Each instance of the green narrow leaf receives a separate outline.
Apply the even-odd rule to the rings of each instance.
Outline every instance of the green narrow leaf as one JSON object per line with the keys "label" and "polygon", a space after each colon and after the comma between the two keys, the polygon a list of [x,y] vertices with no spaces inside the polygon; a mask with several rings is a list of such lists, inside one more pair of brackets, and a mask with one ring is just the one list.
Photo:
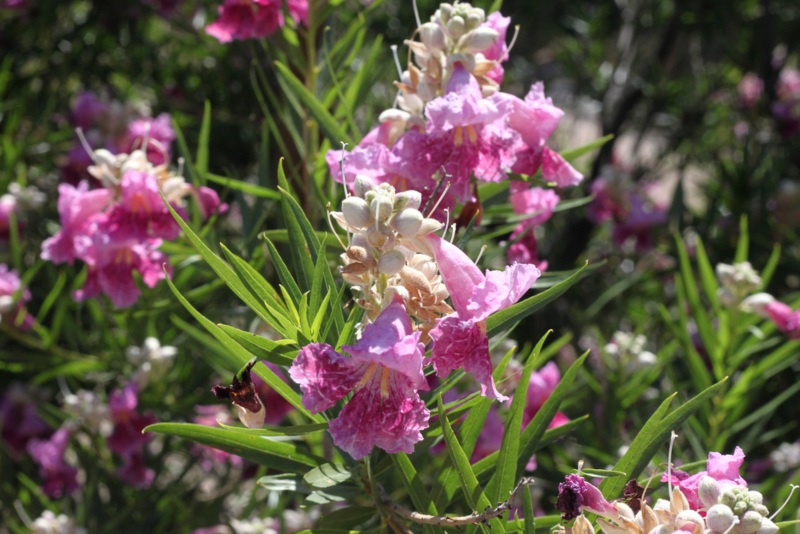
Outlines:
{"label": "green narrow leaf", "polygon": [[698,238],[696,244],[696,257],[699,269],[702,284],[704,292],[709,301],[716,311],[720,308],[717,296],[718,286],[714,269],[711,265],[701,239]]}
{"label": "green narrow leaf", "polygon": [[523,414],[527,399],[527,392],[531,375],[543,345],[552,330],[548,330],[540,339],[529,356],[524,366],[507,416],[505,429],[497,463],[498,469],[487,486],[485,492],[490,502],[499,502],[506,499],[515,486],[519,472],[517,468],[521,461],[528,462],[530,455],[522,459],[518,457]]}
{"label": "green narrow leaf", "polygon": [[542,292],[521,301],[505,309],[491,315],[486,321],[488,335],[491,336],[510,327],[523,318],[542,308],[560,296],[592,270],[600,266],[600,264],[587,268],[588,262],[565,280]]}
{"label": "green narrow leaf", "polygon": [[534,534],[536,526],[530,486],[526,484],[523,488],[522,500],[523,500],[524,525],[523,534]]}
{"label": "green narrow leaf", "polygon": [[195,167],[198,173],[198,185],[203,185],[205,182],[205,175],[208,171],[209,153],[209,149],[211,126],[211,106],[210,101],[206,100],[204,104],[204,111],[198,139],[198,143],[195,162]]}
{"label": "green narrow leaf", "polygon": [[517,472],[521,473],[530,458],[538,447],[539,443],[562,402],[566,397],[583,364],[589,355],[589,350],[569,367],[550,396],[524,430],[520,439],[520,450],[517,462]]}
{"label": "green narrow leaf", "polygon": [[739,232],[739,236],[734,261],[736,263],[744,262],[748,260],[749,252],[749,240],[748,221],[746,215],[742,215],[740,219]]}
{"label": "green narrow leaf", "polygon": [[285,441],[276,441],[260,436],[238,431],[230,428],[226,429],[195,424],[181,423],[156,423],[145,428],[142,432],[153,432],[180,437],[217,448],[242,457],[259,464],[284,471],[305,472],[310,467],[316,467],[325,462],[325,460],[299,450],[298,446],[291,442]]}
{"label": "green narrow leaf", "polygon": [[263,186],[253,184],[243,181],[225,177],[210,173],[205,174],[208,181],[218,184],[232,190],[240,191],[258,198],[263,198],[271,200],[280,200],[281,196],[279,192]]}
{"label": "green narrow leaf", "polygon": [[568,161],[572,161],[596,149],[601,147],[615,137],[613,134],[608,134],[588,144],[578,148],[561,152],[561,156]]}
{"label": "green narrow leaf", "polygon": [[218,324],[219,327],[246,350],[257,357],[285,367],[290,367],[297,352],[297,341],[288,339],[277,341],[272,340],[260,335],[240,330],[228,325]]}
{"label": "green narrow leaf", "polygon": [[781,244],[775,244],[772,252],[768,260],[761,273],[762,281],[761,289],[765,290],[771,280],[780,259],[781,251]]}
{"label": "green narrow leaf", "polygon": [[[631,444],[628,450],[612,469],[615,471],[621,471],[627,473],[627,477],[631,479],[638,477],[673,430],[677,428],[707,400],[722,387],[727,380],[727,376],[691,399],[667,415],[670,403],[677,393],[668,397],[646,423]],[[611,500],[619,495],[626,483],[623,478],[610,478],[602,481],[599,486],[605,498]]]}
{"label": "green narrow leaf", "polygon": [[[175,296],[198,322],[208,330],[238,361],[237,369],[252,359],[252,355],[236,342],[218,326],[204,316],[189,303],[175,286],[167,274],[166,282]],[[318,414],[312,414],[306,410],[299,395],[269,368],[265,366],[257,366],[253,371],[280,395],[306,417],[316,422],[324,422],[324,418]]]}
{"label": "green narrow leaf", "polygon": [[307,472],[303,478],[308,485],[315,488],[326,488],[335,486],[353,478],[353,474],[345,465],[325,463]]}
{"label": "green narrow leaf", "polygon": [[681,274],[681,279],[686,299],[691,309],[693,318],[697,326],[699,334],[706,349],[715,361],[719,359],[718,341],[716,332],[705,310],[705,306],[702,304],[689,257],[684,243],[680,236],[676,234],[675,238],[679,259],[679,263]]}
{"label": "green narrow leaf", "polygon": [[[439,516],[435,505],[428,494],[413,465],[406,454],[402,452],[397,454],[391,455],[392,460],[413,503],[416,511],[430,515]],[[441,532],[441,529],[425,525],[423,531]]]}
{"label": "green narrow leaf", "polygon": [[[294,270],[298,285],[302,291],[309,291],[312,285],[314,268],[310,244],[307,242],[296,214],[292,211],[291,206],[293,201],[283,167],[283,159],[281,159],[278,168],[279,191],[282,195],[281,203],[284,223],[288,232],[289,242],[289,255]],[[305,220],[305,213],[301,216]],[[316,246],[313,253],[317,251]]]}
{"label": "green narrow leaf", "polygon": [[[447,418],[440,396],[437,400],[439,418],[442,426],[444,438],[451,461],[455,467],[468,505],[473,511],[480,512],[491,507],[491,503],[482,491],[481,487],[472,470],[469,460],[457,439]],[[489,530],[500,532],[504,530],[502,522],[496,518],[489,522]]]}
{"label": "green narrow leaf", "polygon": [[338,122],[322,105],[316,95],[312,94],[298,78],[293,74],[289,68],[276,60],[275,65],[279,74],[291,89],[293,93],[299,97],[322,128],[333,144],[337,144],[341,142],[352,144],[352,140]]}
{"label": "green narrow leaf", "polygon": [[278,276],[281,286],[290,296],[285,302],[287,306],[292,303],[296,311],[296,307],[302,298],[302,293],[296,282],[275,246],[269,239],[265,238],[272,262]]}

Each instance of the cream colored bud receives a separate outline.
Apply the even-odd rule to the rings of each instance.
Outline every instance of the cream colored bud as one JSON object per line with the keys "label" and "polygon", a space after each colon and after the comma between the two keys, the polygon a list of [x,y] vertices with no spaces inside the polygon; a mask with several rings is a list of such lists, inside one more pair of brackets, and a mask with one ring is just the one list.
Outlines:
{"label": "cream colored bud", "polygon": [[365,175],[360,174],[356,176],[354,184],[354,194],[358,197],[364,198],[367,192],[374,189],[375,185],[371,178]]}
{"label": "cream colored bud", "polygon": [[702,476],[698,485],[698,496],[705,507],[709,508],[717,504],[721,493],[721,488],[718,482],[710,476]]}
{"label": "cream colored bud", "polygon": [[447,67],[451,72],[455,63],[461,63],[468,72],[472,72],[476,65],[476,59],[474,54],[466,52],[462,52],[460,53],[450,54],[447,58]]}
{"label": "cream colored bud", "polygon": [[262,428],[264,424],[266,411],[258,396],[257,398],[260,408],[258,412],[252,412],[241,406],[236,405],[237,410],[237,414],[241,422],[248,428]]}
{"label": "cream colored bud", "polygon": [[108,150],[106,149],[98,149],[93,152],[95,161],[97,165],[107,165],[112,167],[116,165],[117,161],[117,157]]}
{"label": "cream colored bud", "polygon": [[421,202],[421,193],[413,190],[408,190],[395,194],[394,207],[395,210],[400,210],[404,208],[408,208],[419,209]]}
{"label": "cream colored bud", "polygon": [[480,26],[485,20],[485,13],[482,9],[478,8],[473,8],[466,17],[465,21],[467,30],[471,30],[476,28]]}
{"label": "cream colored bud", "polygon": [[387,196],[379,195],[371,200],[369,208],[371,213],[371,220],[383,223],[390,217],[393,210],[393,204],[392,199]]}
{"label": "cream colored bud", "polygon": [[349,226],[358,229],[362,229],[368,227],[373,222],[370,207],[365,200],[356,196],[351,196],[343,200],[342,205],[342,212],[345,220]]}
{"label": "cream colored bud", "polygon": [[717,504],[708,509],[706,517],[706,521],[708,528],[715,532],[720,533],[725,532],[735,522],[735,517],[732,511],[728,506],[721,504]]}
{"label": "cream colored bud", "polygon": [[622,502],[614,502],[613,504],[621,516],[626,517],[629,519],[634,520],[635,516],[631,507],[626,504]]}
{"label": "cream colored bud", "polygon": [[684,510],[677,515],[674,524],[680,528],[688,524],[694,525],[694,528],[690,529],[682,528],[685,530],[691,530],[696,532],[704,530],[705,523],[702,516],[697,511],[691,510]]}
{"label": "cream colored bud", "polygon": [[436,231],[440,229],[444,225],[439,221],[432,218],[425,218],[418,232],[419,235],[426,235]]}
{"label": "cream colored bud", "polygon": [[384,294],[386,301],[391,302],[396,294],[398,296],[405,302],[409,301],[410,296],[408,290],[404,286],[396,285],[386,287]]}
{"label": "cream colored bud", "polygon": [[392,219],[391,226],[399,233],[404,236],[412,236],[418,233],[423,223],[424,219],[422,215],[418,210],[411,208],[405,208],[396,214]]}
{"label": "cream colored bud", "polygon": [[452,14],[454,9],[452,5],[448,3],[442,3],[436,13],[445,25],[449,20],[449,19]]}
{"label": "cream colored bud", "polygon": [[499,33],[495,30],[485,26],[480,26],[469,32],[460,38],[457,47],[459,51],[472,53],[484,51],[495,43],[499,37]]}
{"label": "cream colored bud", "polygon": [[446,39],[441,26],[433,22],[429,22],[421,25],[420,28],[420,40],[428,47],[434,49],[445,50],[446,46]]}
{"label": "cream colored bud", "polygon": [[460,39],[465,32],[466,28],[465,20],[460,16],[457,15],[450,18],[447,23],[447,28],[448,32],[453,39],[456,40]]}
{"label": "cream colored bud", "polygon": [[351,245],[347,248],[346,253],[347,257],[353,260],[363,263],[368,263],[372,260],[367,251],[364,247]]}
{"label": "cream colored bud", "polygon": [[378,261],[378,267],[381,272],[388,275],[393,275],[399,273],[406,263],[405,256],[398,250],[391,250],[381,255]]}
{"label": "cream colored bud", "polygon": [[760,527],[756,530],[756,534],[776,534],[779,530],[776,524],[772,521],[768,519],[764,518],[761,523]]}
{"label": "cream colored bud", "polygon": [[751,510],[744,513],[739,523],[733,528],[732,532],[739,534],[753,534],[762,526],[763,517],[757,512]]}

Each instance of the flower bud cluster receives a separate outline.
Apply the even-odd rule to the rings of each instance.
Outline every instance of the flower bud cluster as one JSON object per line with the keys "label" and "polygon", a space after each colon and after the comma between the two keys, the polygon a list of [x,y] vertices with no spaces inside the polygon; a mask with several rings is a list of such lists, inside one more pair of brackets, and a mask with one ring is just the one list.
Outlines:
{"label": "flower bud cluster", "polygon": [[500,84],[485,75],[499,63],[496,59],[487,59],[483,53],[498,41],[500,33],[488,24],[484,10],[465,3],[452,4],[442,3],[429,22],[422,24],[418,29],[419,41],[409,40],[404,42],[413,52],[416,64],[409,64],[398,86],[402,92],[399,100],[401,106],[413,115],[422,117],[425,104],[444,93],[444,86],[449,78],[456,62],[462,65],[478,79],[484,97],[496,93]]}
{"label": "flower bud cluster", "polygon": [[421,195],[415,191],[396,192],[393,186],[384,183],[376,186],[365,176],[357,176],[353,193],[342,202],[341,211],[330,214],[348,234],[350,240],[341,256],[343,264],[341,270],[343,277],[357,291],[356,303],[365,309],[370,320],[374,320],[396,294],[402,298],[408,312],[422,323],[433,326],[435,319],[453,311],[445,301],[449,295],[442,281],[436,264],[430,256],[421,252],[426,249],[416,239],[442,228],[442,222],[426,217],[420,212]]}
{"label": "flower bud cluster", "polygon": [[731,265],[721,263],[716,266],[716,272],[720,285],[718,292],[718,298],[723,305],[731,307],[738,306],[744,298],[750,295],[760,287],[762,283],[761,278],[749,262],[742,262]]}
{"label": "flower bud cluster", "polygon": [[[753,491],[741,486],[735,486],[722,492],[717,481],[709,477],[704,477],[700,483],[700,488],[707,487],[705,494],[701,489],[700,497],[708,508],[706,520],[710,531],[722,533],[726,531],[734,525],[732,530],[733,534],[774,534],[779,528],[768,518],[769,512],[763,501],[763,497],[761,493]],[[713,498],[714,495],[718,495],[715,503]]]}

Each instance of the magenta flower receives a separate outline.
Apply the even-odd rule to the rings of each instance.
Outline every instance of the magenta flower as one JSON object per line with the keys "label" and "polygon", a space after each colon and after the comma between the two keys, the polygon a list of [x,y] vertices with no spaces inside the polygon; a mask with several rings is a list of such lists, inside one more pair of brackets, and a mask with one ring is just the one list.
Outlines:
{"label": "magenta flower", "polygon": [[492,376],[492,371],[485,320],[488,316],[517,302],[538,278],[541,273],[534,265],[516,264],[506,267],[505,271],[487,271],[485,276],[465,253],[452,244],[431,233],[424,238],[438,266],[444,283],[449,293],[455,313],[438,320],[436,326],[429,332],[433,342],[432,361],[438,375],[445,376],[459,367],[474,375],[480,386],[482,395],[503,401],[508,399],[497,391]]}
{"label": "magenta flower", "polygon": [[[158,178],[150,173],[134,170],[128,170],[123,175],[120,183],[121,191],[121,197],[108,214],[108,227],[116,240],[129,240],[143,241],[155,238],[170,240],[176,239],[180,233],[180,227],[169,211],[159,191]],[[181,216],[185,218],[186,214],[184,209],[178,206],[173,206]]]}
{"label": "magenta flower", "polygon": [[223,4],[218,8],[219,18],[214,22],[206,27],[206,32],[224,44],[235,39],[263,38],[268,36],[284,25],[284,20],[280,0],[225,0]]}
{"label": "magenta flower", "polygon": [[58,498],[65,494],[71,493],[78,489],[80,485],[77,479],[77,469],[65,463],[64,455],[71,436],[71,431],[63,426],[47,440],[34,439],[27,444],[27,450],[35,462],[39,465],[40,475],[43,481],[41,488],[46,495],[53,498]]}
{"label": "magenta flower", "polygon": [[612,233],[612,239],[617,245],[621,245],[629,239],[634,239],[638,251],[648,250],[652,245],[652,229],[661,226],[667,221],[666,206],[660,206],[650,202],[639,193],[633,192],[629,199],[629,209],[623,221],[619,221],[614,226]]}
{"label": "magenta flower", "polygon": [[155,477],[155,471],[147,467],[144,462],[144,458],[141,450],[132,450],[122,454],[123,461],[123,465],[117,470],[117,474],[121,480],[136,488],[145,488],[151,485]]}
{"label": "magenta flower", "polygon": [[77,96],[70,115],[70,120],[74,126],[87,130],[91,128],[95,123],[99,122],[100,117],[108,111],[108,104],[100,100],[94,92],[90,91],[84,91]]}
{"label": "magenta flower", "polygon": [[535,265],[539,270],[543,272],[547,270],[549,263],[545,260],[540,260],[538,256],[538,242],[535,235],[533,227],[528,227],[522,224],[517,226],[508,239],[513,243],[508,247],[507,254],[507,259],[510,264],[519,263]]}
{"label": "magenta flower", "polygon": [[791,339],[800,339],[800,310],[793,310],[787,305],[778,301],[773,301],[765,305],[764,309],[780,331],[786,334]]}
{"label": "magenta flower", "polygon": [[203,219],[207,219],[216,214],[221,215],[226,213],[229,208],[228,204],[221,202],[218,193],[213,189],[203,186],[193,187],[191,194],[195,199]]}
{"label": "magenta flower", "polygon": [[429,389],[422,370],[424,347],[419,341],[420,331],[414,332],[405,308],[400,300],[396,300],[383,310],[374,323],[368,325],[357,345],[341,347],[352,357],[345,357],[328,344],[309,344],[302,348],[289,371],[291,378],[301,386],[304,407],[316,413],[328,409],[352,390],[354,394],[335,419],[330,422],[329,430],[335,444],[356,459],[364,457],[376,446],[390,453],[413,452],[414,444],[422,439],[421,431],[428,426],[429,413],[417,391]]}
{"label": "magenta flower", "polygon": [[579,474],[566,475],[564,482],[559,484],[559,493],[556,504],[557,510],[561,512],[563,521],[570,521],[582,514],[584,510],[613,519],[618,517],[619,513],[611,503],[605,500],[598,488],[587,482]]}
{"label": "magenta flower", "polygon": [[2,195],[0,198],[0,242],[7,241],[10,234],[10,224],[11,215],[16,212],[17,204],[15,197],[11,195]]}
{"label": "magenta flower", "polygon": [[308,11],[309,9],[308,0],[287,0],[287,6],[290,16],[297,21],[307,26],[308,24]]}
{"label": "magenta flower", "polygon": [[52,428],[39,417],[33,404],[31,391],[16,382],[6,389],[0,400],[0,435],[8,450],[12,459],[17,460],[25,452],[30,441],[36,439],[42,440],[49,437],[53,432]]}
{"label": "magenta flower", "polygon": [[137,149],[144,149],[144,143],[147,139],[147,145],[145,151],[147,155],[147,159],[155,165],[159,165],[170,162],[170,147],[176,136],[171,124],[171,117],[166,113],[162,113],[154,119],[149,117],[135,120],[128,124],[127,133],[129,140],[126,152],[131,152]]}
{"label": "magenta flower", "polygon": [[[690,476],[685,472],[678,470],[672,470],[672,483],[679,488],[686,498],[692,510],[698,510],[705,507],[698,493],[698,489],[701,479],[706,476],[713,478],[719,486],[722,492],[736,486],[747,487],[747,482],[740,476],[739,471],[744,460],[745,456],[741,448],[737,446],[733,455],[726,455],[716,452],[709,452],[706,470]],[[663,473],[661,482],[667,482],[670,477],[668,473]]]}
{"label": "magenta flower", "polygon": [[59,191],[58,210],[62,226],[57,234],[43,242],[41,257],[55,263],[71,263],[77,258],[82,258],[90,254],[93,246],[92,234],[96,231],[98,220],[103,217],[102,212],[111,202],[111,191],[104,189],[89,190],[87,182],[82,182],[77,188],[68,184],[59,184]]}
{"label": "magenta flower", "polygon": [[132,381],[127,384],[123,390],[112,393],[109,398],[109,408],[114,427],[112,434],[107,439],[107,444],[110,450],[119,454],[124,454],[140,448],[153,437],[149,434],[143,434],[142,430],[147,426],[156,422],[156,417],[152,413],[141,414],[137,412],[138,398],[137,384]]}

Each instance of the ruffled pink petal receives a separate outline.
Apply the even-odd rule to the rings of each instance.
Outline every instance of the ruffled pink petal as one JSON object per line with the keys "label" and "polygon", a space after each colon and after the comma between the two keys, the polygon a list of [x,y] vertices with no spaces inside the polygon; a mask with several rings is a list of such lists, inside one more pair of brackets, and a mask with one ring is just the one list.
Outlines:
{"label": "ruffled pink petal", "polygon": [[560,188],[578,185],[584,177],[578,172],[560,155],[544,145],[542,155],[542,172],[545,179],[556,184]]}
{"label": "ruffled pink petal", "polygon": [[510,196],[510,201],[515,213],[522,214],[528,214],[532,216],[525,220],[525,224],[536,225],[542,224],[552,216],[553,211],[560,201],[560,197],[554,190],[537,187],[532,187],[519,191],[515,191]]}
{"label": "ruffled pink petal", "polygon": [[526,264],[514,264],[509,266],[503,271],[487,271],[484,281],[475,286],[466,307],[466,314],[459,311],[459,315],[464,319],[468,318],[477,321],[482,321],[495,312],[513,305],[526,293],[537,279],[541,276],[541,272],[534,265]]}
{"label": "ruffled pink petal", "polygon": [[419,342],[421,331],[413,331],[410,319],[401,300],[397,299],[384,309],[373,323],[367,325],[362,336],[356,345],[341,347],[356,360],[364,362],[375,363],[403,374],[417,389],[428,390],[428,385],[422,369],[422,361],[424,354],[424,345]]}
{"label": "ruffled pink petal", "polygon": [[708,475],[718,481],[725,480],[729,480],[734,481],[738,484],[746,486],[746,482],[741,478],[739,472],[744,460],[745,456],[742,449],[737,446],[733,455],[726,455],[716,452],[710,452],[708,457],[707,466]]}
{"label": "ruffled pink petal", "polygon": [[512,107],[506,100],[502,99],[483,98],[478,81],[459,64],[454,70],[448,83],[446,94],[433,100],[426,105],[425,111],[428,118],[427,132],[445,131],[460,127],[483,125],[501,119],[511,112]]}
{"label": "ruffled pink petal", "polygon": [[455,369],[463,368],[467,372],[472,374],[480,385],[481,395],[503,401],[509,399],[497,391],[492,375],[492,367],[489,351],[488,339],[483,323],[477,323],[471,320],[464,321],[454,314],[437,321],[436,325],[430,332],[430,336],[433,340],[432,361],[437,374],[442,377],[446,376]]}
{"label": "ruffled pink petal", "polygon": [[335,445],[345,451],[357,460],[367,455],[375,445],[390,453],[406,452],[412,453],[416,443],[422,440],[421,430],[428,427],[429,412],[409,381],[400,373],[393,373],[395,376],[388,380],[388,395],[382,396],[379,376],[372,379],[369,384],[357,391],[335,420],[330,422],[329,429]]}
{"label": "ruffled pink petal", "polygon": [[552,100],[544,96],[544,87],[541,82],[537,82],[531,88],[524,101],[511,95],[505,97],[513,104],[513,110],[508,119],[510,127],[520,133],[524,141],[529,147],[536,149],[543,146],[546,141],[553,133],[564,114],[562,110],[553,105]]}
{"label": "ruffled pink petal", "polygon": [[430,248],[451,298],[454,308],[459,314],[463,313],[465,317],[470,315],[468,309],[474,286],[482,284],[485,280],[485,276],[466,254],[454,245],[434,234],[430,234],[423,238]]}
{"label": "ruffled pink petal", "polygon": [[328,409],[355,387],[363,375],[363,364],[358,364],[350,359],[335,351],[333,347],[327,344],[315,344],[308,344],[300,350],[289,370],[290,377],[299,384],[303,394],[302,402],[305,407],[315,413]]}
{"label": "ruffled pink petal", "polygon": [[507,47],[506,42],[507,30],[511,21],[511,17],[505,17],[498,11],[492,13],[488,16],[486,22],[482,25],[498,32],[498,37],[494,43],[482,53],[486,59],[495,60],[502,62],[507,59]]}
{"label": "ruffled pink petal", "polygon": [[308,0],[287,0],[287,6],[291,17],[307,26],[308,24],[308,13],[309,9]]}

